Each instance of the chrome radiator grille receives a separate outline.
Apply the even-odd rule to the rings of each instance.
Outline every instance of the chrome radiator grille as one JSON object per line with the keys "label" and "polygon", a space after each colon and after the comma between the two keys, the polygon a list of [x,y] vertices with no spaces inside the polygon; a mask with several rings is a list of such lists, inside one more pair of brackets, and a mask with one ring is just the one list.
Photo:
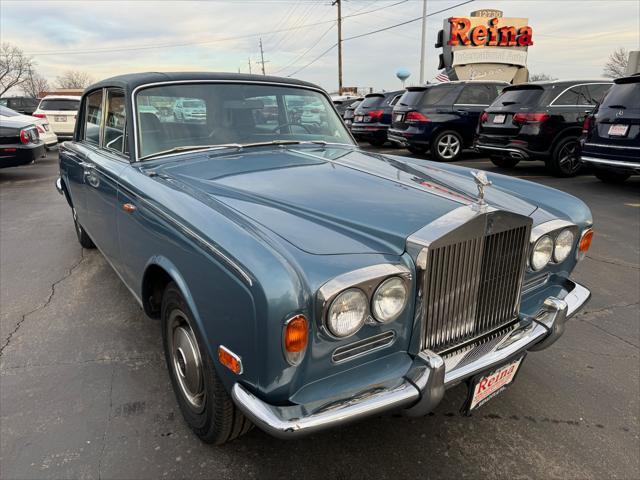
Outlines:
{"label": "chrome radiator grille", "polygon": [[424,300],[422,305],[423,325],[423,348],[440,353],[454,349],[467,342],[483,336],[509,323],[517,317],[529,235],[529,225],[519,227],[430,249],[424,274],[422,291]]}

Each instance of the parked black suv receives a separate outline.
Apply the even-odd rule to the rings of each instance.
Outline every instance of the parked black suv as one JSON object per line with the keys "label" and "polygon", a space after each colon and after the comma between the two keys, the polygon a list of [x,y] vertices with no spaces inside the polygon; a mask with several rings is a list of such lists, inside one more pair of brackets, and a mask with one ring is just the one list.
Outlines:
{"label": "parked black suv", "polygon": [[37,108],[41,100],[35,98],[27,97],[6,97],[4,98],[0,98],[0,105],[4,106],[13,110],[19,113],[27,115],[32,115]]}
{"label": "parked black suv", "polygon": [[495,99],[503,88],[509,84],[503,82],[461,81],[408,88],[393,109],[393,122],[388,134],[389,140],[406,147],[413,153],[425,153],[429,148],[433,158],[439,161],[455,161],[460,157],[463,149],[472,145],[479,116]]}
{"label": "parked black suv", "polygon": [[348,128],[351,128],[355,114],[355,111],[362,101],[362,99],[354,101],[348,105],[344,112],[343,117],[344,121]]}
{"label": "parked black suv", "polygon": [[366,95],[355,111],[351,130],[354,136],[360,140],[366,140],[371,144],[377,146],[384,145],[387,141],[387,131],[391,124],[393,106],[394,106],[404,92],[404,90],[380,93],[374,93]]}
{"label": "parked black suv", "polygon": [[502,93],[481,116],[478,126],[475,146],[479,151],[489,153],[493,163],[504,168],[514,167],[520,160],[544,160],[548,169],[556,176],[565,177],[575,175],[582,165],[577,154],[577,145],[585,118],[603,97],[612,84],[604,79],[592,81],[560,81],[528,83],[506,87]]}
{"label": "parked black suv", "polygon": [[595,175],[604,182],[613,183],[623,182],[633,174],[640,174],[640,73],[632,76],[616,79],[600,105],[596,109],[585,121],[583,127],[583,135],[580,140],[581,161],[593,167]]}

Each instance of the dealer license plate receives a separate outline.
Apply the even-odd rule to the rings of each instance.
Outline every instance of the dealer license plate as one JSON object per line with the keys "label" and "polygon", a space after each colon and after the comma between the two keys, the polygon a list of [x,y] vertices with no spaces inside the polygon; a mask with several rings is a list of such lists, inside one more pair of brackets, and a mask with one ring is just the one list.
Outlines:
{"label": "dealer license plate", "polygon": [[504,124],[506,116],[503,114],[498,114],[493,117],[493,123],[500,124]]}
{"label": "dealer license plate", "polygon": [[54,116],[54,121],[57,122],[65,122],[67,121],[67,117],[65,116]]}
{"label": "dealer license plate", "polygon": [[628,129],[628,125],[616,124],[614,124],[610,126],[608,133],[611,136],[626,136],[627,134]]}
{"label": "dealer license plate", "polygon": [[395,117],[394,121],[398,122],[402,122],[404,117],[404,115],[402,114],[396,114]]}
{"label": "dealer license plate", "polygon": [[363,116],[359,115],[358,115],[354,117],[354,121],[357,122],[362,122],[363,120]]}
{"label": "dealer license plate", "polygon": [[470,396],[467,402],[466,411],[470,412],[480,407],[490,400],[504,391],[513,381],[524,357],[524,355],[492,371],[475,377],[470,384]]}

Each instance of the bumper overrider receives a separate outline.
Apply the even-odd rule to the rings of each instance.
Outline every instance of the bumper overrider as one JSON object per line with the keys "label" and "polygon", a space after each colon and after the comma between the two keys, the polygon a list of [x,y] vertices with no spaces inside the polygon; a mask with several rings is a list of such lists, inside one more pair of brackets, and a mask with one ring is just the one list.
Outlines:
{"label": "bumper overrider", "polygon": [[423,416],[433,410],[443,398],[445,390],[522,352],[544,349],[554,343],[564,332],[565,322],[584,306],[590,297],[590,290],[570,280],[565,281],[563,298],[548,296],[535,317],[521,316],[516,326],[506,334],[481,344],[454,357],[442,357],[427,350],[417,355],[404,377],[369,386],[357,392],[302,405],[276,406],[264,402],[238,382],[233,386],[231,394],[235,403],[253,423],[263,430],[279,438],[295,438],[393,410],[402,410],[407,416]]}

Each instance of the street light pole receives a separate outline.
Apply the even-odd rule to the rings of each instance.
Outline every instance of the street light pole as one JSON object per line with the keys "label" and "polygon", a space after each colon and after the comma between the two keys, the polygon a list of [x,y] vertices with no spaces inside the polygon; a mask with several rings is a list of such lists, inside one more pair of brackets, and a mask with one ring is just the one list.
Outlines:
{"label": "street light pole", "polygon": [[426,38],[427,0],[423,0],[422,28],[421,42],[420,65],[420,79],[419,81],[421,85],[424,83],[425,67],[425,58],[426,42]]}
{"label": "street light pole", "polygon": [[342,28],[341,5],[341,0],[335,0],[331,5],[337,5],[337,18],[338,40],[338,91],[339,95],[342,95],[343,85],[342,56]]}

